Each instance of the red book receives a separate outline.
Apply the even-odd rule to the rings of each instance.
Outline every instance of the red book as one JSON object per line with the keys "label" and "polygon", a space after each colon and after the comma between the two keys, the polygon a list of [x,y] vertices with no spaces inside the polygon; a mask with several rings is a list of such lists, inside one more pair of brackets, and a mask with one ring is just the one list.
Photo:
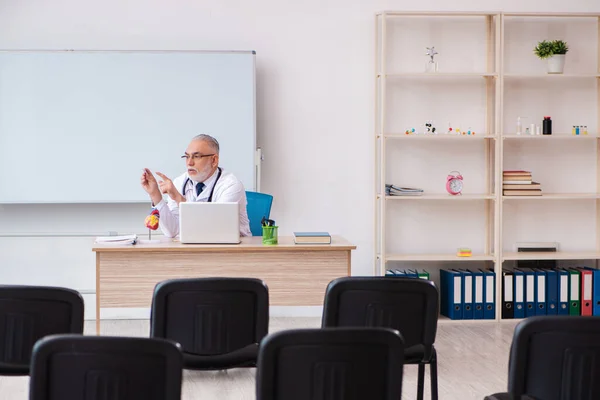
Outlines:
{"label": "red book", "polygon": [[579,268],[581,275],[581,316],[592,316],[593,304],[592,286],[593,282],[593,276],[592,271],[587,269]]}

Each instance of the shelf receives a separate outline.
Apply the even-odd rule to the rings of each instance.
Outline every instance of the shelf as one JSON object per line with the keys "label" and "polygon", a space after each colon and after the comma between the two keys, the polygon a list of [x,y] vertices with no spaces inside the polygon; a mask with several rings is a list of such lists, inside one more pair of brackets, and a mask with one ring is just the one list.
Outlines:
{"label": "shelf", "polygon": [[454,254],[390,254],[386,256],[386,261],[494,261],[495,258],[494,255],[474,254],[470,257],[459,257]]}
{"label": "shelf", "polygon": [[504,77],[511,78],[533,78],[531,79],[548,78],[556,79],[565,78],[600,78],[600,73],[596,72],[597,73],[591,72],[593,73],[567,73],[559,74],[537,73],[507,73],[503,74]]}
{"label": "shelf", "polygon": [[600,253],[594,252],[504,252],[502,258],[504,261],[511,260],[579,260],[600,259]]}
{"label": "shelf", "polygon": [[600,194],[596,193],[542,193],[542,196],[502,196],[503,200],[574,200],[595,199],[600,199]]}
{"label": "shelf", "polygon": [[577,135],[568,134],[564,133],[547,135],[529,135],[524,133],[520,135],[514,134],[509,134],[501,136],[504,139],[512,139],[535,140],[553,140],[576,139],[597,139],[600,137],[595,134],[581,135],[583,134]]}
{"label": "shelf", "polygon": [[402,134],[383,134],[384,138],[389,139],[412,140],[473,140],[490,139],[494,139],[498,136],[492,135],[485,135],[481,134],[469,135],[459,135],[453,134],[442,133],[438,134],[408,134],[410,135]]}
{"label": "shelf", "polygon": [[547,12],[543,13],[529,12],[518,12],[512,13],[501,13],[506,17],[553,17],[566,18],[587,17],[591,17],[595,18],[600,17],[600,13],[585,13],[569,12],[561,13]]}
{"label": "shelf", "polygon": [[376,77],[380,77],[384,76],[388,78],[407,77],[426,77],[430,78],[435,77],[481,77],[485,78],[492,77],[496,77],[499,75],[497,73],[477,72],[394,72],[385,74],[378,73]]}
{"label": "shelf", "polygon": [[444,200],[457,201],[480,200],[494,200],[496,196],[485,194],[469,194],[455,195],[446,194],[440,193],[442,194],[424,194],[420,196],[385,196],[385,200],[392,200],[390,201],[399,200]]}

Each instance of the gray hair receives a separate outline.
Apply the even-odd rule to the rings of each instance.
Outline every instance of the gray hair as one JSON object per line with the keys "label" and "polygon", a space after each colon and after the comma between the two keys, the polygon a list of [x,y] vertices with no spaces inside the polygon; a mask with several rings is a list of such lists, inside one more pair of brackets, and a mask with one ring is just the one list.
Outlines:
{"label": "gray hair", "polygon": [[219,142],[213,137],[209,135],[205,134],[200,134],[195,136],[192,140],[199,140],[204,141],[209,144],[209,145],[213,151],[217,154],[219,154],[220,146],[219,147]]}

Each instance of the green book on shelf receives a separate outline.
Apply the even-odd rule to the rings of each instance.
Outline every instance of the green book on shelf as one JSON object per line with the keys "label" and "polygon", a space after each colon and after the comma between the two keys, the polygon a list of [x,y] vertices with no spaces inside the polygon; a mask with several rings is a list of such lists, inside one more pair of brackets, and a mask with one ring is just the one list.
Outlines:
{"label": "green book on shelf", "polygon": [[569,310],[569,315],[581,315],[580,308],[580,299],[581,297],[580,290],[581,287],[580,274],[579,270],[569,269],[570,278],[569,283],[569,301],[570,305]]}

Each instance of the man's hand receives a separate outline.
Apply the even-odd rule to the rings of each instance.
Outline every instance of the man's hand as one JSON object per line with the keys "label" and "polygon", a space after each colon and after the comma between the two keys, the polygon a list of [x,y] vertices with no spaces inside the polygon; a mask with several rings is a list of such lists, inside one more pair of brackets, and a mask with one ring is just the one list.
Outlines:
{"label": "man's hand", "polygon": [[154,205],[158,204],[162,199],[162,195],[157,182],[155,178],[149,169],[144,168],[141,178],[141,185],[144,190],[149,194],[152,201]]}
{"label": "man's hand", "polygon": [[172,199],[178,203],[186,199],[180,194],[170,178],[159,172],[155,173],[163,180],[158,183],[159,188],[161,193],[166,194]]}

